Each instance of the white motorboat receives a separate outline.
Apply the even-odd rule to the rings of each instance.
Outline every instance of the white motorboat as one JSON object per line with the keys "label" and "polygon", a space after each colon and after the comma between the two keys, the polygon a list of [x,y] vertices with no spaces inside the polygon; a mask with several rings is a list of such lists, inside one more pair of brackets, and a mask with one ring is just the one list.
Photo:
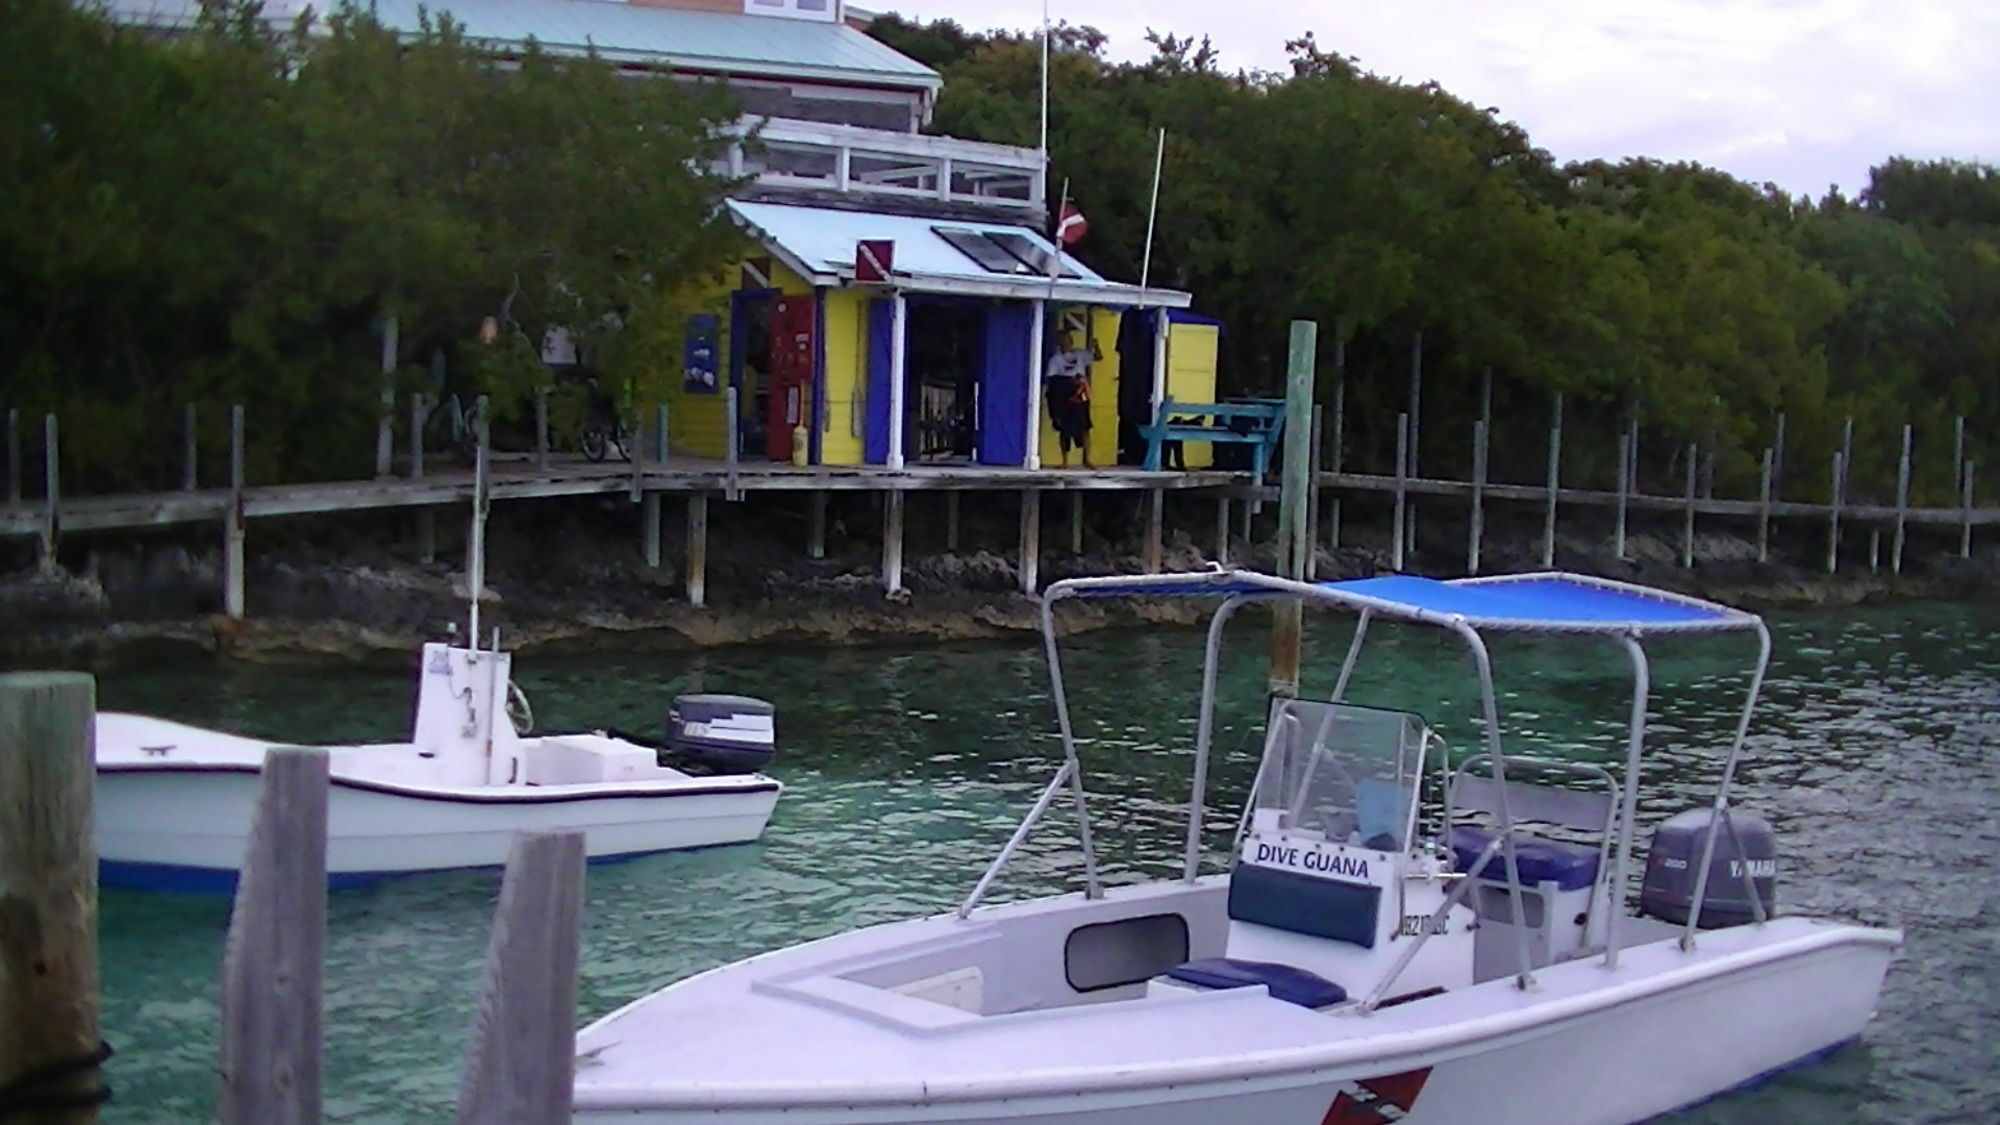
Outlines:
{"label": "white motorboat", "polygon": [[[602,731],[524,736],[526,703],[510,680],[511,654],[432,642],[423,646],[413,735],[407,743],[330,746],[327,874],[335,886],[419,871],[503,865],[517,831],[583,830],[593,860],[755,841],[765,828],[783,787],[756,768],[773,749],[774,723],[768,704],[736,697],[690,696],[676,702],[668,751],[632,736]],[[224,890],[232,888],[245,851],[263,759],[275,743],[135,714],[100,713],[96,728],[96,840],[103,883],[159,889]],[[689,709],[702,712],[698,720],[682,722]]]}
{"label": "white motorboat", "polygon": [[[1157,1125],[1257,1122],[1267,1125],[1624,1125],[1706,1099],[1831,1052],[1863,1032],[1901,935],[1891,930],[1774,913],[1777,854],[1767,827],[1728,801],[1771,646],[1758,617],[1709,602],[1592,578],[1553,574],[1443,582],[1404,576],[1312,585],[1242,571],[1064,581],[1049,588],[1042,613],[1065,762],[960,908],[949,915],[871,927],[747,959],[679,982],[596,1021],[579,1033],[574,1113],[585,1122],[861,1125],[914,1122]],[[1220,600],[1209,631],[1181,878],[1155,884],[1106,886],[1099,877],[1056,641],[1055,607],[1067,598],[1207,595]],[[1289,598],[1360,615],[1330,700],[1272,699],[1260,767],[1224,872],[1203,872],[1203,818],[1223,626],[1243,604]],[[1650,687],[1646,644],[1662,636],[1717,633],[1753,636],[1759,649],[1713,803],[1654,828],[1635,909],[1627,907],[1641,863],[1633,838]],[[1632,670],[1629,749],[1620,771],[1506,753],[1484,634],[1549,633],[1598,646]],[[1482,752],[1455,769],[1422,717],[1350,703],[1343,697],[1372,621],[1442,628],[1470,651],[1483,707]],[[1081,890],[991,907],[980,903],[1036,823],[1066,793],[1078,816]]]}

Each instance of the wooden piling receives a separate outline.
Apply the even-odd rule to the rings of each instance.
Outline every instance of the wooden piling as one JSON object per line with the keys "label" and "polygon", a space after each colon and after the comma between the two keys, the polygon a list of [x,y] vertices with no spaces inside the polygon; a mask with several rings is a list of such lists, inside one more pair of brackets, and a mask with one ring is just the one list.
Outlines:
{"label": "wooden piling", "polygon": [[87,673],[26,672],[0,675],[0,1086],[14,1093],[21,1120],[42,1125],[88,1125],[98,1120],[96,1107],[107,1097],[96,1066],[108,1053],[100,1040],[97,929],[97,862],[93,840],[95,682]]}
{"label": "wooden piling", "polygon": [[642,546],[646,566],[657,570],[662,564],[662,547],[663,527],[662,511],[663,501],[662,494],[657,491],[650,491],[644,494],[642,508],[643,515]]}
{"label": "wooden piling", "polygon": [[1769,559],[1769,534],[1773,499],[1774,449],[1768,446],[1763,450],[1760,474],[1760,495],[1759,518],[1757,538],[1759,563],[1766,563]]}
{"label": "wooden piling", "polygon": [[1560,473],[1563,412],[1563,395],[1559,392],[1554,396],[1548,445],[1547,478],[1547,493],[1545,503],[1541,566],[1551,569],[1554,565],[1558,499],[1560,490]]}
{"label": "wooden piling", "polygon": [[816,560],[825,559],[828,496],[826,492],[816,489],[809,497],[808,537],[807,550],[808,558]]}
{"label": "wooden piling", "polygon": [[1974,475],[1976,467],[1975,463],[1968,459],[1964,464],[1961,482],[1961,525],[1960,558],[1971,558],[1972,519],[1974,496]]}
{"label": "wooden piling", "polygon": [[1623,560],[1626,556],[1627,506],[1628,500],[1629,478],[1632,468],[1630,455],[1632,436],[1628,433],[1620,435],[1618,447],[1618,471],[1616,489],[1616,504],[1614,538],[1614,557]]}
{"label": "wooden piling", "polygon": [[1682,538],[1681,564],[1684,568],[1691,568],[1693,561],[1694,535],[1697,485],[1700,450],[1698,444],[1690,443],[1686,446],[1684,509],[1684,520]]}
{"label": "wooden piling", "polygon": [[1902,440],[1898,466],[1898,476],[1893,543],[1891,555],[1891,573],[1900,574],[1904,547],[1911,468],[1913,427],[1906,423],[1902,429]]}
{"label": "wooden piling", "polygon": [[698,607],[705,605],[705,590],[708,529],[708,496],[704,493],[693,493],[688,497],[687,508],[688,532],[687,562],[685,580],[687,599],[691,605]]}
{"label": "wooden piling", "polygon": [[43,574],[54,574],[58,568],[57,550],[59,537],[60,481],[59,430],[56,414],[48,413],[44,420],[44,515],[40,532],[38,566]]}
{"label": "wooden piling", "polygon": [[517,833],[508,861],[489,945],[485,978],[460,1086],[455,1121],[460,1125],[552,1125],[572,1119],[575,1067],[575,1032],[586,849],[582,831]]}
{"label": "wooden piling", "polygon": [[23,495],[22,480],[22,460],[19,430],[19,410],[11,407],[6,413],[6,448],[8,483],[7,500],[10,505],[20,503]]}
{"label": "wooden piling", "polygon": [[1404,567],[1408,445],[1409,441],[1409,416],[1405,413],[1398,415],[1396,436],[1394,472],[1395,476],[1391,536],[1391,553],[1392,571],[1401,572]]}
{"label": "wooden piling", "polygon": [[1488,452],[1488,422],[1482,419],[1474,424],[1473,473],[1467,569],[1468,575],[1476,575],[1480,568],[1481,542],[1483,530],[1483,498],[1487,472]]}
{"label": "wooden piling", "polygon": [[1226,496],[1218,496],[1216,502],[1216,517],[1214,559],[1219,565],[1227,566],[1229,562],[1230,514],[1231,500]]}
{"label": "wooden piling", "polygon": [[186,402],[183,411],[183,446],[182,491],[197,491],[199,481],[198,468],[198,446],[197,405],[192,402]]}
{"label": "wooden piling", "polygon": [[535,399],[535,465],[538,470],[545,470],[549,467],[550,451],[549,387],[544,386],[536,388]]}
{"label": "wooden piling", "polygon": [[1854,463],[1853,448],[1854,418],[1850,416],[1844,419],[1839,475],[1841,495],[1845,498]]}
{"label": "wooden piling", "polygon": [[960,539],[960,493],[955,490],[946,493],[946,518],[945,525],[946,551],[955,552],[959,549]]}
{"label": "wooden piling", "polygon": [[1844,473],[1845,461],[1843,452],[1837,451],[1832,456],[1832,467],[1830,476],[1829,529],[1826,568],[1828,574],[1836,573],[1840,535],[1840,517],[1844,491]]}
{"label": "wooden piling", "polygon": [[1870,574],[1878,572],[1879,567],[1879,561],[1881,532],[1879,527],[1870,528],[1870,533],[1868,557],[1868,566]]}
{"label": "wooden piling", "polygon": [[393,438],[395,403],[395,373],[399,350],[399,318],[385,310],[383,314],[380,366],[381,383],[375,455],[375,474],[378,480],[391,476],[393,458]]}
{"label": "wooden piling", "polygon": [[245,545],[246,533],[244,509],[245,469],[245,425],[244,408],[240,403],[231,406],[230,427],[230,494],[225,516],[223,573],[224,585],[223,607],[225,616],[233,620],[243,619],[246,610],[245,593]]}
{"label": "wooden piling", "polygon": [[1037,592],[1040,545],[1040,519],[1041,493],[1033,490],[1022,490],[1021,495],[1018,572],[1021,592],[1032,597]]}
{"label": "wooden piling", "polygon": [[323,976],[327,910],[327,813],[330,757],[324,748],[272,748],[264,758],[259,794],[230,920],[223,961],[220,1125],[320,1125],[322,1096]]}
{"label": "wooden piling", "polygon": [[1072,491],[1068,496],[1069,530],[1069,549],[1072,556],[1081,555],[1083,550],[1084,530],[1083,507],[1084,503],[1082,491]]}
{"label": "wooden piling", "polygon": [[904,493],[897,488],[885,492],[883,499],[884,516],[882,577],[885,594],[894,596],[902,593],[904,588],[902,582],[905,511]]}
{"label": "wooden piling", "polygon": [[1144,560],[1146,573],[1159,573],[1163,568],[1163,522],[1164,490],[1159,488],[1148,489]]}

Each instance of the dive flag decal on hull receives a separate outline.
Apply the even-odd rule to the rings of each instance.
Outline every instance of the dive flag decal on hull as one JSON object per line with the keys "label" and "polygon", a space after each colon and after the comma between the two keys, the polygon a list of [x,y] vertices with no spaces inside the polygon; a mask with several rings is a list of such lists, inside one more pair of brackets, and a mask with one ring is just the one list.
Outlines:
{"label": "dive flag decal on hull", "polygon": [[1380,1125],[1400,1121],[1413,1109],[1431,1070],[1429,1067],[1396,1074],[1347,1082],[1336,1096],[1320,1125]]}

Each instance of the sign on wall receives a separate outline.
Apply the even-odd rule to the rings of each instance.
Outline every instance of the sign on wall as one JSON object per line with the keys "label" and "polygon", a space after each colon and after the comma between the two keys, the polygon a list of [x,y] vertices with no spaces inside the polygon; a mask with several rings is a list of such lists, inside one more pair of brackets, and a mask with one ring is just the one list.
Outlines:
{"label": "sign on wall", "polygon": [[710,313],[699,313],[688,316],[684,344],[684,387],[688,392],[713,394],[717,392],[719,380],[719,317]]}

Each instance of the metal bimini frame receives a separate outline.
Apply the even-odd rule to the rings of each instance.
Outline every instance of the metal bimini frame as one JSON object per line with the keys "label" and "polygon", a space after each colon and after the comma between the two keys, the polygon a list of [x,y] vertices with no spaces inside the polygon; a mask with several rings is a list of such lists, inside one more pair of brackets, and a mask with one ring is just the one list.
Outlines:
{"label": "metal bimini frame", "polygon": [[[1372,618],[1377,616],[1440,628],[1458,637],[1473,659],[1479,682],[1486,748],[1496,781],[1501,832],[1441,909],[1446,911],[1499,850],[1504,853],[1517,938],[1518,986],[1534,985],[1513,837],[1514,823],[1506,797],[1506,756],[1500,740],[1497,698],[1490,659],[1481,631],[1600,636],[1623,647],[1633,670],[1633,690],[1605,963],[1615,968],[1624,936],[1618,921],[1630,872],[1640,763],[1648,714],[1651,669],[1641,640],[1653,633],[1755,632],[1759,653],[1716,794],[1681,948],[1693,950],[1719,827],[1735,836],[1727,802],[1772,651],[1769,630],[1758,616],[1714,603],[1613,580],[1567,574],[1545,573],[1459,580],[1452,587],[1497,587],[1516,582],[1557,580],[1710,612],[1701,620],[1664,622],[1486,617],[1437,610],[1353,589],[1346,583],[1313,584],[1242,570],[1218,570],[1200,573],[1069,579],[1055,583],[1044,592],[1041,619],[1064,761],[956,913],[968,918],[1063,789],[1070,788],[1078,820],[1086,898],[1103,896],[1055,628],[1056,603],[1078,597],[1221,597],[1208,627],[1184,862],[1184,881],[1193,882],[1198,875],[1222,636],[1227,623],[1244,604],[1287,597],[1356,612],[1360,617],[1330,700],[1340,702],[1350,682]],[[1766,921],[1766,914],[1747,865],[1740,870],[1757,924]],[[1388,980],[1407,965],[1434,927],[1423,927]]]}

